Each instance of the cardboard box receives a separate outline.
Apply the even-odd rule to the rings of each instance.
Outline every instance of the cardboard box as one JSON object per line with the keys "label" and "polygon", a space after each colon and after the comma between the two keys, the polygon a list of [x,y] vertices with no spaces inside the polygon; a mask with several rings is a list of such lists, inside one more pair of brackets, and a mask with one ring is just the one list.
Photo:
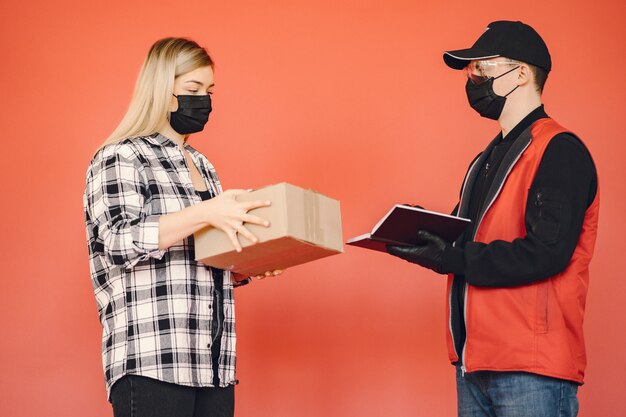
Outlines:
{"label": "cardboard box", "polygon": [[248,212],[270,221],[270,227],[264,227],[252,224],[246,224],[247,228],[260,239],[255,245],[243,237],[239,237],[243,250],[237,253],[228,237],[221,230],[209,227],[195,233],[195,255],[197,260],[211,266],[251,276],[278,269],[283,269],[335,254],[343,253],[343,245],[340,208],[339,202],[316,192],[285,183],[280,183],[255,190],[236,197],[240,201],[268,200],[272,202],[272,206],[255,209]]}

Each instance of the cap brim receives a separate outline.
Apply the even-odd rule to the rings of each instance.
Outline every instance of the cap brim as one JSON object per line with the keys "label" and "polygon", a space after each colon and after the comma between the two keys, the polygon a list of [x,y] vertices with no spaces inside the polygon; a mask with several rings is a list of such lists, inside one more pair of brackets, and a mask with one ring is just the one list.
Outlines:
{"label": "cap brim", "polygon": [[495,54],[472,48],[467,49],[458,50],[450,51],[445,51],[443,55],[444,61],[450,68],[459,70],[464,68],[468,65],[470,61],[475,60],[494,58],[500,56],[499,54]]}

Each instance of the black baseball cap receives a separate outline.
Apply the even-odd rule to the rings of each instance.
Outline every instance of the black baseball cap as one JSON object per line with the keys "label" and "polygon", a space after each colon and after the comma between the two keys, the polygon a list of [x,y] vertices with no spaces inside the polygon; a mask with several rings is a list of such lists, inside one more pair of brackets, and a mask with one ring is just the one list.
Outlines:
{"label": "black baseball cap", "polygon": [[519,21],[496,21],[489,24],[487,28],[471,48],[458,50],[445,51],[443,57],[446,64],[453,69],[462,69],[468,65],[469,61],[499,57],[504,57],[520,61],[537,66],[549,72],[551,68],[551,58],[547,46],[541,37],[532,27]]}

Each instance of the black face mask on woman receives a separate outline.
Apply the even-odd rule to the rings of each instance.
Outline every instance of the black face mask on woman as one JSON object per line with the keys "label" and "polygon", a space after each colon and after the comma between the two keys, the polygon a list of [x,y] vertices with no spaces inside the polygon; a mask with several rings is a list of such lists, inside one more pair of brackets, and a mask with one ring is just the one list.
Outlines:
{"label": "black face mask on woman", "polygon": [[178,101],[178,109],[174,112],[170,112],[170,124],[175,131],[182,135],[194,133],[202,131],[208,120],[212,108],[210,95],[174,95]]}
{"label": "black face mask on woman", "polygon": [[470,106],[482,116],[494,120],[498,120],[501,114],[505,104],[507,96],[517,89],[519,85],[514,88],[504,96],[500,96],[495,93],[493,89],[493,81],[518,68],[518,66],[497,77],[489,77],[484,81],[476,84],[472,79],[468,78],[466,85],[466,92]]}

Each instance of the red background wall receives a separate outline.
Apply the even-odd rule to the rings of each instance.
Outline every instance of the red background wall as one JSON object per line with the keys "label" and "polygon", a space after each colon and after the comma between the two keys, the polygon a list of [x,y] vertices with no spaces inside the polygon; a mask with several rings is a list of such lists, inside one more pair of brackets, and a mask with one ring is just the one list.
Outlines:
{"label": "red background wall", "polygon": [[[624,2],[617,0],[588,2],[571,0],[479,3],[466,1],[220,1],[26,1],[4,0],[0,3],[0,59],[2,152],[0,207],[0,416],[112,416],[105,395],[100,359],[100,327],[90,284],[81,198],[86,167],[95,148],[110,132],[125,111],[141,63],[152,41],[165,36],[188,36],[207,46],[217,63],[213,114],[207,129],[192,140],[215,164],[226,188],[250,188],[283,181],[315,189],[342,201],[345,238],[366,232],[393,202],[415,202],[436,210],[452,209],[468,162],[498,131],[495,123],[479,118],[466,104],[462,75],[444,66],[441,51],[469,46],[492,19],[520,19],[533,25],[549,44],[555,64],[544,94],[547,113],[582,136],[594,154],[601,178],[602,196],[601,222],[588,299],[586,330],[589,361],[586,385],[580,390],[581,416],[626,416],[623,394],[626,387],[625,262],[623,257],[625,150],[623,127],[625,87]],[[236,391],[238,416],[452,416],[455,412],[453,369],[447,362],[444,338],[444,278],[399,260],[356,248],[347,248],[345,254],[293,268],[280,278],[259,282],[237,291],[240,384]]]}

